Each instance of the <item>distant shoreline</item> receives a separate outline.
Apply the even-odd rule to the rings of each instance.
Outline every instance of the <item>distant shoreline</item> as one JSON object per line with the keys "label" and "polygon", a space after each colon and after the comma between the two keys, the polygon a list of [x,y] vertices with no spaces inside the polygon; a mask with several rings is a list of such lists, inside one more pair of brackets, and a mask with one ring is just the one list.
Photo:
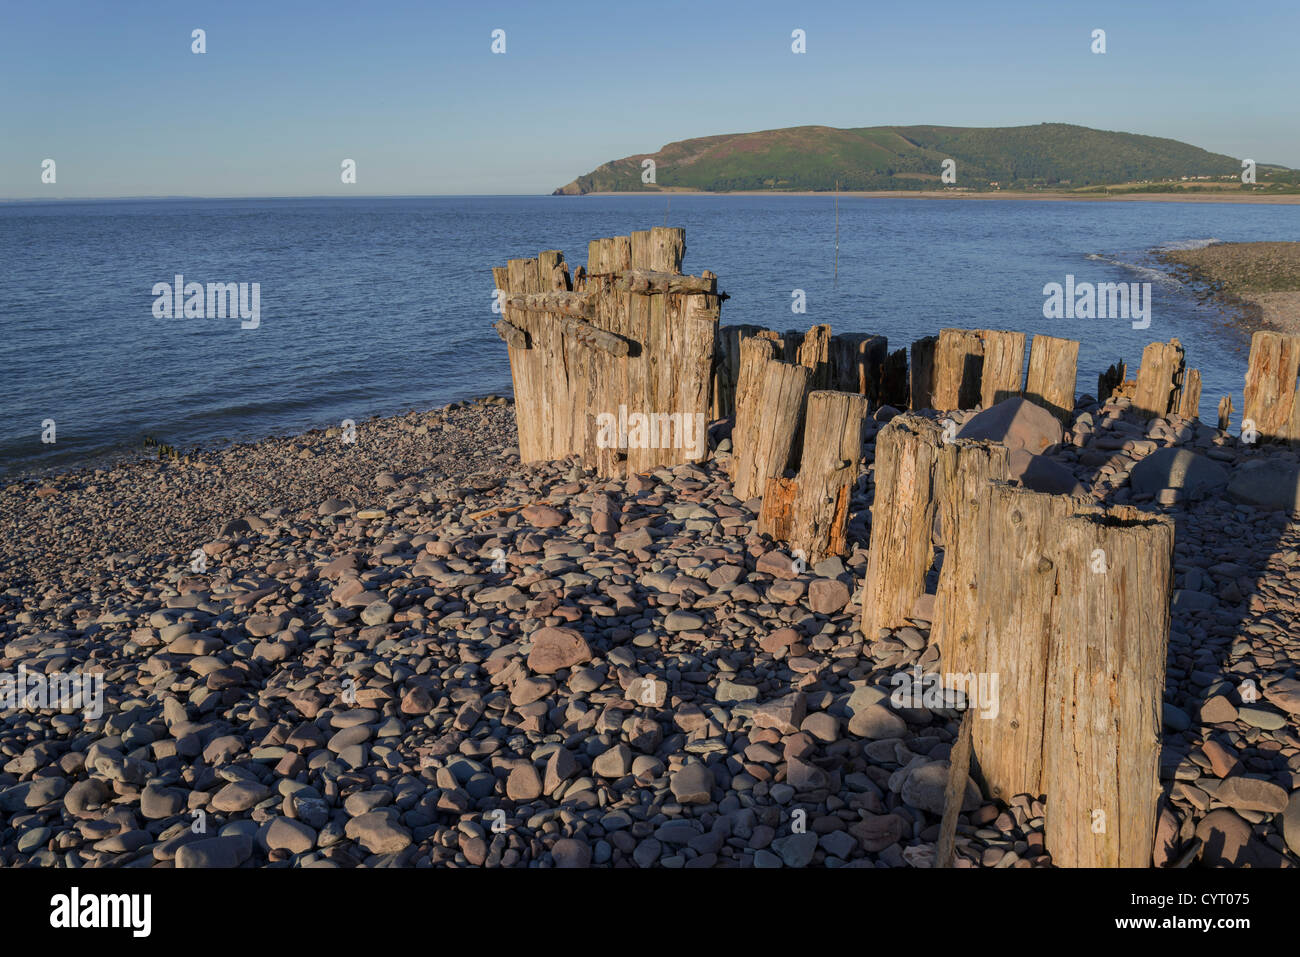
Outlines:
{"label": "distant shoreline", "polygon": [[678,196],[755,197],[773,196],[784,197],[819,197],[896,198],[959,201],[1001,200],[1067,202],[1175,202],[1243,204],[1300,205],[1300,194],[1278,194],[1272,195],[1252,193],[1233,194],[1177,193],[1078,194],[1061,192],[1020,191],[970,192],[880,190],[872,191],[771,191],[760,190],[724,192],[684,189],[655,191],[601,191],[569,196],[563,198],[648,196]]}

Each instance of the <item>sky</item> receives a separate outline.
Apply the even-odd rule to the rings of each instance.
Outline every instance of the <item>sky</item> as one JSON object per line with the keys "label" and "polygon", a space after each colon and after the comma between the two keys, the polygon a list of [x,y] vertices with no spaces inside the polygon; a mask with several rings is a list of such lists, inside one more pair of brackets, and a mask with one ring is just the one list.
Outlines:
{"label": "sky", "polygon": [[[1059,122],[1173,138],[1235,157],[1300,167],[1300,2],[1055,2],[771,2],[760,0],[535,3],[247,0],[91,0],[38,3],[0,0],[0,199],[174,196],[545,194],[607,161],[690,137],[806,125],[849,127],[899,125],[1007,126]],[[1106,31],[1106,54],[1091,53],[1093,30]],[[793,30],[805,31],[807,53],[791,52]],[[342,183],[343,160],[356,163],[356,183]],[[492,53],[493,30],[505,31],[505,53]],[[192,52],[195,29],[205,30],[206,53]],[[42,183],[44,160],[55,160],[55,183]]]}

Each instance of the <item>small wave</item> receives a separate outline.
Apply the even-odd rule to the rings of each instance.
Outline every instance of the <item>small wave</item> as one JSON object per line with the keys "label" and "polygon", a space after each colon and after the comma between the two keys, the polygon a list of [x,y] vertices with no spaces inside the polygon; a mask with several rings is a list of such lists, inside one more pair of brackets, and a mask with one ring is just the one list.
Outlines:
{"label": "small wave", "polygon": [[1087,259],[1101,262],[1127,270],[1147,281],[1173,286],[1179,285],[1179,281],[1166,271],[1137,263],[1093,253],[1085,255]]}

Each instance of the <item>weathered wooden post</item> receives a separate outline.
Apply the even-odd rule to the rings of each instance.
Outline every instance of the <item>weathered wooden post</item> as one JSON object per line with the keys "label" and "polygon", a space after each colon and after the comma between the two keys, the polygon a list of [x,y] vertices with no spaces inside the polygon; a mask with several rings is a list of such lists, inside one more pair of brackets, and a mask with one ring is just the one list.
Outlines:
{"label": "weathered wooden post", "polygon": [[1114,393],[1123,385],[1127,376],[1127,364],[1122,360],[1109,366],[1105,372],[1099,374],[1097,400],[1103,404],[1109,401]]}
{"label": "weathered wooden post", "polygon": [[1025,398],[1046,408],[1065,424],[1069,424],[1074,409],[1079,345],[1077,341],[1036,334],[1032,339],[1030,362],[1025,388]]}
{"label": "weathered wooden post", "polygon": [[980,404],[986,409],[1006,399],[1021,395],[1024,379],[1025,333],[997,330],[982,330],[984,354],[980,390]]}
{"label": "weathered wooden post", "polygon": [[1145,347],[1137,377],[1137,384],[1132,403],[1133,410],[1138,414],[1148,418],[1166,415],[1170,410],[1177,410],[1180,406],[1183,378],[1186,364],[1184,351],[1178,339],[1174,338],[1168,343],[1152,342]]}
{"label": "weathered wooden post", "polygon": [[874,465],[875,487],[868,565],[863,589],[862,630],[872,640],[880,629],[901,627],[911,615],[915,604],[925,590],[925,580],[934,560],[933,529],[935,513],[934,472],[942,442],[942,427],[936,422],[913,413],[894,417],[877,435]]}
{"label": "weathered wooden post", "polygon": [[1260,331],[1253,333],[1246,377],[1241,427],[1246,428],[1248,423],[1256,430],[1260,439],[1300,442],[1300,395],[1297,391],[1297,378],[1300,374],[1300,336],[1290,336],[1275,332]]}
{"label": "weathered wooden post", "polygon": [[980,399],[984,351],[984,343],[980,332],[960,329],[942,329],[934,350],[933,392],[931,400],[934,408],[941,410],[973,409]]}
{"label": "weathered wooden post", "polygon": [[762,327],[750,324],[734,325],[718,328],[717,353],[714,364],[711,418],[715,420],[736,415],[736,392],[738,384],[741,356],[741,342],[762,331]]}
{"label": "weathered wooden post", "polygon": [[974,723],[974,754],[988,795],[1007,803],[1015,794],[1042,794],[1042,752],[1043,696],[1052,630],[1050,623],[1058,570],[1054,559],[1058,525],[1080,504],[1066,496],[1039,493],[1005,484],[975,481],[983,468],[993,475],[999,464],[990,451],[987,465],[973,455],[956,463],[974,465],[960,483],[978,503],[975,508],[962,508],[961,499],[951,499],[951,507],[959,513],[953,544],[946,552],[936,600],[936,620],[932,636],[940,646],[944,672],[968,676],[994,695],[994,708]]}
{"label": "weathered wooden post", "polygon": [[1233,409],[1232,401],[1230,396],[1222,396],[1218,405],[1218,417],[1217,428],[1221,431],[1229,431]]}
{"label": "weathered wooden post", "polygon": [[936,594],[931,640],[940,650],[943,667],[948,672],[961,673],[981,670],[974,644],[974,628],[979,620],[982,595],[979,578],[979,565],[986,551],[1002,545],[979,536],[991,534],[991,526],[987,519],[992,482],[1010,479],[1009,450],[1003,445],[990,442],[957,439],[945,443],[939,453],[936,466],[935,489],[942,541],[944,545],[944,560]]}
{"label": "weathered wooden post", "polygon": [[913,342],[911,346],[911,360],[909,370],[910,409],[916,411],[933,408],[933,396],[935,384],[935,351],[938,340],[937,336],[927,336]]}
{"label": "weathered wooden post", "polygon": [[810,390],[825,390],[833,387],[833,372],[830,360],[831,340],[831,327],[826,324],[818,324],[811,327],[804,335],[798,349],[797,362],[811,371]]}
{"label": "weathered wooden post", "polygon": [[1202,384],[1199,369],[1188,369],[1185,375],[1178,407],[1170,410],[1185,419],[1195,419],[1199,417],[1199,406]]}
{"label": "weathered wooden post", "polygon": [[[764,494],[768,479],[781,477],[795,455],[811,373],[806,367],[770,359],[760,362],[742,354],[742,377],[739,387],[740,404],[733,436],[733,483],[735,496],[743,502]],[[742,350],[749,348],[759,355],[769,340],[756,339],[742,342]]]}
{"label": "weathered wooden post", "polygon": [[1047,796],[1045,845],[1057,867],[1150,867],[1160,791],[1159,770],[1174,538],[1172,520],[1119,505],[1108,510],[1092,508],[1070,517],[1058,528],[1059,542],[1055,552],[1059,583],[1050,621],[1054,637],[1047,672],[1043,783]]}
{"label": "weathered wooden post", "polygon": [[862,424],[868,410],[866,396],[837,391],[813,391],[808,394],[802,461],[797,477],[792,479],[780,477],[767,479],[759,522],[759,530],[805,553],[805,559],[810,565],[845,552],[848,509],[851,495],[858,476],[862,450]]}
{"label": "weathered wooden post", "polygon": [[834,388],[839,391],[854,392],[866,395],[873,408],[882,404],[881,393],[888,353],[886,337],[880,336],[849,333],[834,335],[831,340],[831,364],[833,372]]}

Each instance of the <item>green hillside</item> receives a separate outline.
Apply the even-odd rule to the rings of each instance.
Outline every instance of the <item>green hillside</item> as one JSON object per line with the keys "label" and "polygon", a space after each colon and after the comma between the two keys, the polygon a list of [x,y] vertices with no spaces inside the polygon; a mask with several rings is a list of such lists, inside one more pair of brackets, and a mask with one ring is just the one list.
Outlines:
{"label": "green hillside", "polygon": [[[1241,160],[1169,139],[1055,123],[1009,128],[973,128],[922,126],[843,129],[813,126],[706,137],[671,143],[656,152],[611,161],[554,192],[562,195],[683,188],[710,191],[763,190],[831,190],[860,190],[941,188],[940,168],[946,158],[956,162],[956,187],[975,190],[1047,187],[1070,189],[1108,184],[1179,180],[1183,177],[1212,177],[1221,184],[1240,186]],[[642,160],[655,160],[656,184],[642,184]],[[1260,163],[1260,180],[1269,172]]]}

